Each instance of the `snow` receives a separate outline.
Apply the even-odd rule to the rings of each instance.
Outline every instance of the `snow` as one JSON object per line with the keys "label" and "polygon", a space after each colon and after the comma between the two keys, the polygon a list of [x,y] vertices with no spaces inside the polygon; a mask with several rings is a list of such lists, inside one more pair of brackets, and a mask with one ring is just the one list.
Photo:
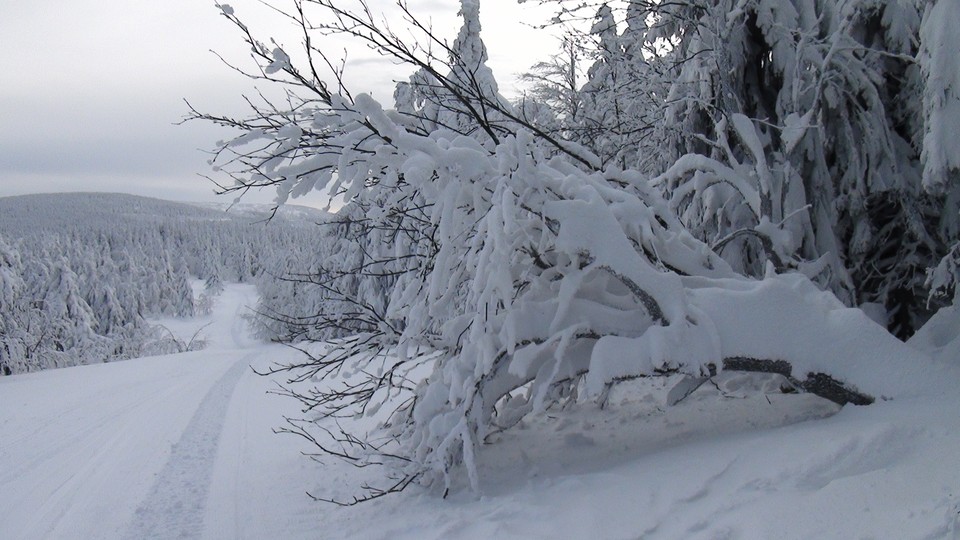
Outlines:
{"label": "snow", "polygon": [[603,410],[588,408],[558,413],[503,434],[480,454],[483,496],[458,495],[441,501],[433,495],[406,494],[371,505],[331,512],[322,534],[331,538],[707,538],[952,538],[960,529],[958,521],[956,409],[944,411],[933,401],[922,400],[841,410],[812,396],[739,394],[730,387],[749,384],[750,378],[740,377],[721,380],[726,396],[708,386],[668,411],[633,394]]}
{"label": "snow", "polygon": [[920,32],[922,48],[918,58],[927,78],[923,96],[924,110],[927,124],[923,139],[922,161],[924,166],[923,175],[924,188],[931,191],[942,191],[950,187],[951,173],[960,169],[960,143],[955,135],[960,119],[960,71],[955,57],[958,44],[957,26],[960,22],[960,11],[954,3],[946,0],[929,3],[926,8]]}
{"label": "snow", "polygon": [[[322,496],[346,495],[357,474],[378,474],[326,459],[319,464],[300,455],[311,449],[299,438],[274,434],[284,415],[299,416],[298,403],[269,393],[273,378],[257,376],[248,366],[263,370],[273,361],[296,360],[297,351],[251,340],[243,318],[244,307],[256,303],[252,286],[229,285],[216,302],[212,317],[192,320],[208,337],[204,351],[0,377],[0,538],[651,538],[876,538],[925,539],[960,538],[960,396],[956,390],[934,389],[862,407],[840,407],[809,394],[782,394],[780,375],[719,374],[670,408],[665,403],[677,378],[629,381],[613,387],[602,408],[593,403],[577,403],[525,419],[512,428],[491,435],[476,456],[480,494],[455,489],[447,499],[413,485],[402,493],[347,509],[313,501],[304,492]],[[921,365],[937,367],[937,377],[958,380],[956,313],[946,310],[915,344],[939,352],[933,365],[925,352],[904,345],[894,351]],[[777,314],[773,307],[743,319],[752,324]],[[776,282],[768,284],[789,302],[789,288]],[[810,344],[813,351],[825,351],[825,344]],[[826,317],[838,328],[848,324]],[[824,298],[823,310],[835,307]]]}
{"label": "snow", "polygon": [[786,274],[759,281],[717,280],[714,285],[691,290],[693,301],[712,321],[721,340],[721,357],[726,358],[739,357],[788,360],[795,376],[809,373],[826,373],[856,385],[862,391],[877,397],[897,397],[950,391],[956,366],[934,361],[922,352],[907,346],[874,322],[860,309],[846,307],[830,293],[818,290],[810,281],[798,274]]}

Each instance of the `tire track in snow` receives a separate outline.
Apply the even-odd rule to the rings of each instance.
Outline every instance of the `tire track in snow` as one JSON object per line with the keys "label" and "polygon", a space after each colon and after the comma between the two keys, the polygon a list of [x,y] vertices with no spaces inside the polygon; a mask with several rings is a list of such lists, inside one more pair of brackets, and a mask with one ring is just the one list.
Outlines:
{"label": "tire track in snow", "polygon": [[149,493],[137,510],[127,533],[126,538],[146,539],[198,537],[202,535],[206,500],[224,421],[231,398],[237,385],[257,353],[249,353],[228,370],[211,388],[203,399],[180,439],[173,447],[169,459],[157,478]]}

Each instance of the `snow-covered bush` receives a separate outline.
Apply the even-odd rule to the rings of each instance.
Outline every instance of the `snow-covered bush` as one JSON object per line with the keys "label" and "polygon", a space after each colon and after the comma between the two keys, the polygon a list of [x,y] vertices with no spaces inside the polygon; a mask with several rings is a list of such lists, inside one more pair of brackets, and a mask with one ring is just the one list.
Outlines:
{"label": "snow-covered bush", "polygon": [[[320,452],[359,464],[388,464],[395,475],[391,484],[371,487],[359,500],[403,489],[414,481],[450,487],[462,462],[473,487],[479,483],[473,457],[488,434],[564,400],[602,400],[610,385],[627,378],[681,374],[698,381],[723,368],[781,373],[798,387],[841,403],[868,403],[889,389],[869,368],[896,366],[896,341],[858,311],[848,309],[800,275],[776,276],[797,268],[847,292],[851,283],[833,230],[839,210],[809,200],[824,197],[804,174],[826,181],[835,173],[883,180],[870,161],[897,159],[846,141],[825,152],[818,137],[838,136],[816,93],[837,90],[836,112],[860,136],[887,120],[883,97],[863,103],[843,92],[879,90],[871,66],[890,51],[864,48],[828,2],[818,3],[823,33],[800,31],[773,16],[790,15],[761,2],[739,2],[739,11],[689,3],[634,3],[633,39],[662,40],[679,78],[672,97],[661,105],[663,136],[673,144],[659,170],[632,168],[642,152],[619,153],[633,129],[616,132],[593,153],[587,140],[563,136],[586,131],[538,125],[529,105],[513,106],[498,94],[480,37],[477,0],[461,0],[462,30],[442,53],[405,43],[362,2],[315,1],[300,5],[291,16],[307,35],[332,34],[356,38],[417,71],[397,89],[392,109],[363,94],[350,94],[335,68],[336,91],[312,68],[299,71],[284,48],[256,40],[231,6],[220,6],[224,16],[239,28],[260,64],[253,77],[296,87],[281,104],[264,97],[245,119],[191,112],[193,117],[241,129],[241,134],[218,148],[219,166],[236,180],[235,191],[267,186],[278,190],[278,202],[318,188],[346,199],[346,207],[329,222],[315,253],[290,258],[293,268],[261,302],[265,331],[283,339],[328,339],[328,343],[297,364],[275,367],[291,374],[289,393],[303,403],[309,416],[288,428],[319,446]],[[784,67],[755,71],[783,55],[798,68],[796,99],[737,108],[735,101],[769,83],[779,93]],[[756,76],[736,89],[725,109],[705,105],[727,97],[714,86],[710,53]],[[841,54],[844,61],[808,64],[764,31],[816,42],[803,54]],[[613,54],[592,72],[594,101],[585,100],[587,110],[602,106],[603,80],[620,72]],[[804,347],[802,343],[834,333],[830,320],[858,331],[835,337],[845,348]],[[334,421],[340,416],[369,417],[377,422],[369,433],[345,432]],[[754,327],[737,325],[739,310],[763,312]],[[845,364],[831,355],[847,355],[861,335],[864,354]],[[808,170],[784,157],[795,152],[821,168]],[[902,137],[894,131],[878,144],[897,148]],[[302,392],[297,384],[321,378],[324,385]],[[611,50],[623,41],[601,26]],[[315,59],[323,55],[309,39],[304,53]],[[308,23],[307,8],[320,10],[321,23]],[[833,152],[863,167],[846,170]],[[594,129],[606,126],[611,117],[593,115]],[[726,58],[742,45],[752,56]],[[836,79],[825,65],[857,80]],[[740,255],[731,255],[726,245],[739,245]],[[641,31],[636,21],[649,21],[652,27]],[[643,95],[667,97],[659,88]],[[624,108],[628,116],[643,108]]]}
{"label": "snow-covered bush", "polygon": [[[452,466],[469,457],[488,432],[581,391],[596,398],[618,379],[680,372],[703,377],[722,363],[711,323],[688,304],[681,275],[732,278],[734,274],[720,258],[685,231],[660,195],[637,174],[615,170],[587,173],[550,154],[526,130],[507,137],[491,152],[469,137],[446,138],[442,130],[426,136],[406,132],[367,96],[357,96],[353,114],[390,142],[371,154],[365,170],[394,170],[405,175],[404,187],[388,184],[390,191],[414,190],[430,203],[425,217],[431,250],[412,259],[420,263],[399,274],[383,309],[372,304],[384,300],[382,289],[363,291],[362,284],[376,283],[373,275],[351,274],[358,286],[341,293],[359,307],[327,314],[322,318],[345,325],[365,315],[366,326],[358,327],[304,369],[312,376],[332,377],[342,371],[351,374],[338,389],[299,397],[314,410],[335,414],[383,409],[389,411],[383,427],[393,442],[386,447],[351,438],[356,459],[383,461],[388,456],[404,456],[392,462],[402,471],[402,483],[417,478],[448,481]],[[396,238],[370,242],[377,235],[367,235],[362,250],[373,262],[396,252],[402,243]],[[422,383],[408,377],[424,363],[433,371]],[[359,193],[354,204],[360,206],[373,190]],[[401,209],[382,206],[383,213]]]}

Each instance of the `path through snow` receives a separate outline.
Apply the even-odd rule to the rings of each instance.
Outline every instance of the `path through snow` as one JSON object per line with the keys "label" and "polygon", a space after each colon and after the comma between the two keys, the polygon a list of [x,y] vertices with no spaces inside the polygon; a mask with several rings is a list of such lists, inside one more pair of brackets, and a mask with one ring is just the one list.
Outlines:
{"label": "path through snow", "polygon": [[[296,404],[266,393],[272,382],[253,373],[249,366],[266,367],[271,360],[295,354],[284,347],[258,344],[250,338],[242,315],[255,301],[254,287],[230,286],[219,299],[212,317],[185,321],[163,321],[176,333],[189,336],[201,325],[209,346],[203,351],[34,373],[0,380],[0,539],[83,538],[257,538],[256,531],[296,532],[297,519],[289,520],[289,512],[317,513],[318,509],[303,494],[312,484],[296,441],[271,433],[285,414],[297,414]],[[243,521],[256,520],[259,526],[243,534]],[[221,470],[219,462],[236,464],[231,472]],[[314,524],[315,515],[302,519],[304,527]],[[263,452],[269,455],[239,456],[244,451]],[[251,444],[243,442],[250,436],[266,442]],[[259,488],[255,491],[232,489],[242,485]],[[242,523],[227,522],[225,515]],[[265,469],[272,476],[260,477]]]}
{"label": "path through snow", "polygon": [[[207,393],[178,441],[174,444],[166,464],[159,474],[150,492],[137,509],[134,523],[127,536],[131,538],[154,539],[174,537],[188,537],[202,529],[205,506],[221,433],[230,399],[238,382],[250,363],[256,360],[256,353],[250,353],[232,365]],[[177,520],[172,522],[171,516],[178,516]]]}

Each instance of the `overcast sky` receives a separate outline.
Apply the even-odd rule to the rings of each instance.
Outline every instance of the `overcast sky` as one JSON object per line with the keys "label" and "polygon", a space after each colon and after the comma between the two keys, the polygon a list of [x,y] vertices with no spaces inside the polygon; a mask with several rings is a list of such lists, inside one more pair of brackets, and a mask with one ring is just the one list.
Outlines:
{"label": "overcast sky", "polygon": [[[230,134],[202,124],[174,125],[186,112],[184,97],[206,112],[238,112],[241,95],[252,91],[254,84],[224,66],[211,50],[240,65],[250,66],[248,50],[211,0],[164,0],[153,2],[122,0],[0,0],[0,136],[0,196],[59,191],[116,191],[177,200],[214,201],[213,186],[197,174],[213,174],[202,151]],[[555,40],[523,24],[543,21],[545,9],[518,5],[515,0],[483,0],[481,10],[484,37],[490,53],[490,63],[507,95],[515,94],[515,76],[552,52]],[[264,39],[273,36],[289,48],[298,44],[296,35],[285,35],[289,27],[253,0],[226,0]],[[369,90],[382,100],[392,96],[391,80],[409,75],[409,70],[366,60],[349,72],[359,90]],[[459,0],[410,0],[409,4],[451,40],[458,30]],[[273,194],[266,193],[244,200],[268,202]],[[373,10],[393,0],[369,0]],[[276,7],[290,6],[290,0],[270,0]],[[320,195],[302,202],[320,205]]]}

